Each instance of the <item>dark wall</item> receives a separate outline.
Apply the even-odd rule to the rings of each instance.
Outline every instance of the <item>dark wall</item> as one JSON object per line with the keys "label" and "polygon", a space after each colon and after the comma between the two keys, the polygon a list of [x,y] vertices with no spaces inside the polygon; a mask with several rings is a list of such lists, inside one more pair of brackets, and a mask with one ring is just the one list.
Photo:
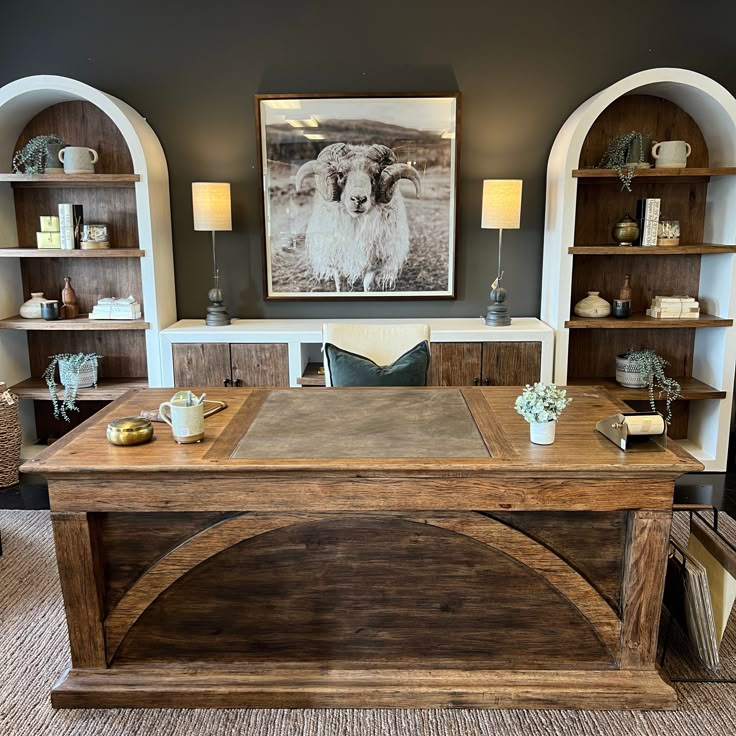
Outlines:
{"label": "dark wall", "polygon": [[[378,0],[368,3],[296,0],[227,0],[163,2],[134,0],[112,4],[87,0],[36,0],[33,5],[3,4],[0,84],[37,73],[59,74],[81,80],[125,101],[146,117],[162,142],[169,163],[179,318],[203,317],[211,268],[210,235],[192,231],[191,181],[230,181],[233,186],[234,231],[217,235],[224,289],[233,313],[240,317],[475,316],[484,312],[496,254],[497,232],[480,230],[481,181],[485,178],[523,178],[522,229],[504,233],[504,267],[514,315],[538,315],[540,301],[546,162],[555,134],[572,111],[585,99],[624,76],[650,67],[684,67],[704,73],[736,93],[736,58],[733,39],[736,4],[713,0],[699,2],[567,0],[558,1]],[[458,298],[454,301],[374,302],[267,302],[263,301],[259,187],[253,97],[258,92],[392,92],[447,91],[457,89],[463,93],[457,233]]]}

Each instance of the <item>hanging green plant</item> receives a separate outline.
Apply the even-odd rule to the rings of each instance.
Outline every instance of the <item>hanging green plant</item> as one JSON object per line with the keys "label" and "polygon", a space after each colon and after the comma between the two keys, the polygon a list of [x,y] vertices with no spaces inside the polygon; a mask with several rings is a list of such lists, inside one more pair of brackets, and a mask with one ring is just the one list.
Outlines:
{"label": "hanging green plant", "polygon": [[[670,424],[672,417],[672,403],[681,396],[681,385],[673,378],[666,376],[664,370],[669,363],[652,349],[631,349],[617,356],[617,381],[623,385],[628,385],[627,374],[637,374],[640,380],[640,385],[648,387],[649,400],[652,411],[656,411],[655,401],[661,399],[664,392],[666,405],[666,423]],[[655,388],[658,392],[655,397]]]}
{"label": "hanging green plant", "polygon": [[28,141],[24,147],[14,153],[12,164],[13,173],[39,174],[44,173],[47,166],[49,154],[48,144],[63,144],[63,140],[55,134],[37,136]]}
{"label": "hanging green plant", "polygon": [[[55,417],[70,422],[69,412],[74,411],[78,412],[77,400],[79,388],[97,385],[98,361],[103,357],[93,353],[78,353],[76,354],[58,354],[51,357],[51,362],[44,371],[42,376],[48,387]],[[59,400],[56,387],[56,371],[58,365],[60,381],[64,387],[63,398]]]}
{"label": "hanging green plant", "polygon": [[[639,166],[645,163],[648,156],[648,142],[652,138],[647,134],[636,131],[632,131],[614,139],[608,146],[604,154],[596,168],[615,169],[622,184],[622,188],[631,192],[631,182]],[[633,147],[635,155],[631,156]]]}

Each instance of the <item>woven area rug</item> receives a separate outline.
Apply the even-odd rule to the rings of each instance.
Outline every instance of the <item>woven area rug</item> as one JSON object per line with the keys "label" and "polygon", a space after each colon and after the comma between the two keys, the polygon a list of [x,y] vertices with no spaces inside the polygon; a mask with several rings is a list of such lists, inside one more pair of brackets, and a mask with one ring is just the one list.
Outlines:
{"label": "woven area rug", "polygon": [[[48,511],[4,511],[0,513],[0,528],[5,555],[0,561],[0,736],[226,736],[298,736],[388,736],[395,734],[418,736],[522,736],[613,736],[630,735],[663,736],[718,736],[736,733],[736,684],[677,683],[679,710],[672,712],[628,712],[445,710],[83,710],[53,711],[48,694],[59,674],[69,666],[68,645]],[[694,678],[708,676],[688,653],[683,637],[675,630],[666,668],[671,677]],[[722,667],[717,676],[724,678],[736,674],[736,625],[732,617],[721,652]]]}

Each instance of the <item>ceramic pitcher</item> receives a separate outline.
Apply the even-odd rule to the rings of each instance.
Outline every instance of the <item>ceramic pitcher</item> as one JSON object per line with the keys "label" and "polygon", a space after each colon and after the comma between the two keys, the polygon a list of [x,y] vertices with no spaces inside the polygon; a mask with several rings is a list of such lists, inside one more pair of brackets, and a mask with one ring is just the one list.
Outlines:
{"label": "ceramic pitcher", "polygon": [[687,164],[687,159],[691,153],[691,148],[690,144],[684,141],[662,141],[654,144],[652,148],[652,156],[655,160],[655,168],[685,168]]}

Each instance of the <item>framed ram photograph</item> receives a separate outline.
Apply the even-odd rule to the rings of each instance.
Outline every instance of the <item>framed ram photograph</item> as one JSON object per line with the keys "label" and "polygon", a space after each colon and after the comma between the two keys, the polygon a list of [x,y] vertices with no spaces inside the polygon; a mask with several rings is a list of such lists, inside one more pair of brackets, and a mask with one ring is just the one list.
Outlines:
{"label": "framed ram photograph", "polygon": [[269,299],[382,298],[455,298],[455,233],[458,148],[459,93],[403,96],[364,96],[258,95],[256,105],[262,179],[265,262],[265,296]]}

